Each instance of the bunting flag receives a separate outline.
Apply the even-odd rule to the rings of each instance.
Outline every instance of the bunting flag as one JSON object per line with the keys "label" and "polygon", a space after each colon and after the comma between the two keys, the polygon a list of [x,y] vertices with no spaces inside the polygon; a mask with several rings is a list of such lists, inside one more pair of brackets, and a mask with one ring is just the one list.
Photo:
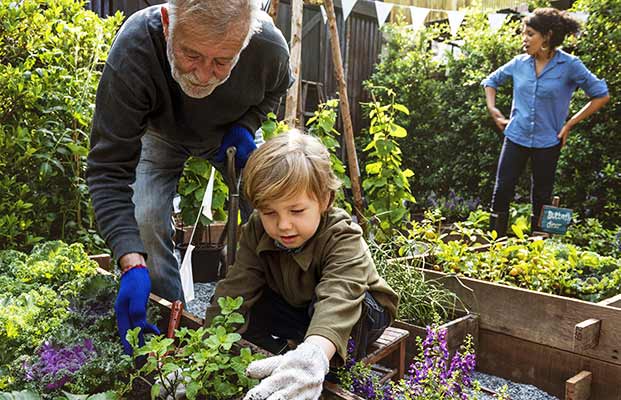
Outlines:
{"label": "bunting flag", "polygon": [[452,36],[455,36],[465,16],[465,12],[461,11],[457,11],[449,10],[445,12],[447,12]]}
{"label": "bunting flag", "polygon": [[570,15],[580,22],[584,24],[585,23],[588,21],[589,14],[588,12],[584,12],[580,11],[582,12],[571,12]]}
{"label": "bunting flag", "polygon": [[394,5],[395,4],[376,1],[375,3],[376,13],[378,21],[378,24],[380,28],[382,27],[391,11]]}
{"label": "bunting flag", "polygon": [[344,22],[348,17],[357,1],[358,0],[342,0],[342,4],[343,18]]}
{"label": "bunting flag", "polygon": [[491,13],[489,14],[488,15],[488,19],[490,27],[493,32],[497,32],[500,29],[504,22],[507,16],[507,14],[499,13]]}
{"label": "bunting flag", "polygon": [[521,3],[520,5],[516,7],[516,11],[521,14],[527,14],[529,13],[528,4],[526,3]]}
{"label": "bunting flag", "polygon": [[414,7],[413,5],[410,9],[412,21],[412,26],[414,30],[415,31],[416,31],[422,27],[427,16],[430,10],[426,8]]}
{"label": "bunting flag", "polygon": [[323,23],[326,24],[327,22],[327,13],[323,5],[320,5],[320,9],[323,20]]}

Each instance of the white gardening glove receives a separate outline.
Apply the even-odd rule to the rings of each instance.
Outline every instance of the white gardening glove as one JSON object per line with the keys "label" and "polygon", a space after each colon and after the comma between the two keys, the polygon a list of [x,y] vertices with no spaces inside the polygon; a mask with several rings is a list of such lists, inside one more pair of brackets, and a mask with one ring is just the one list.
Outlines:
{"label": "white gardening glove", "polygon": [[246,372],[251,378],[263,379],[259,384],[248,392],[243,400],[317,400],[322,392],[324,378],[329,370],[329,361],[321,347],[312,343],[305,342],[285,354],[271,357],[253,362],[248,366]]}

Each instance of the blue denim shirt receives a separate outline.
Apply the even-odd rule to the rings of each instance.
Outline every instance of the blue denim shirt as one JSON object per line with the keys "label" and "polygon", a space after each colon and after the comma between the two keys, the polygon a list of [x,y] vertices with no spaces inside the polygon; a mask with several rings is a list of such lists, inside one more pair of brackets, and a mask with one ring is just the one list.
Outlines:
{"label": "blue denim shirt", "polygon": [[506,127],[504,133],[507,138],[520,145],[531,148],[545,148],[555,146],[560,142],[557,136],[566,121],[569,111],[569,104],[573,93],[579,86],[591,99],[605,96],[609,93],[604,79],[599,79],[586,68],[580,59],[561,50],[557,50],[540,75],[536,76],[534,57],[524,54],[517,56],[483,80],[481,85],[497,88],[509,78],[513,78],[513,99],[509,123]]}

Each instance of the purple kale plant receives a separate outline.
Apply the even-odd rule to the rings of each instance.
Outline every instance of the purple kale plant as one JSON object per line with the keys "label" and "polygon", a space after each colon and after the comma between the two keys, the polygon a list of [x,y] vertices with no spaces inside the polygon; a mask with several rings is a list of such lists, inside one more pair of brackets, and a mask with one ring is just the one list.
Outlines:
{"label": "purple kale plant", "polygon": [[472,390],[477,390],[471,377],[476,365],[471,339],[467,339],[461,353],[457,351],[451,358],[447,344],[447,330],[427,326],[427,334],[425,339],[419,342],[419,353],[410,366],[408,372],[404,378],[398,382],[391,382],[380,385],[378,376],[372,373],[371,367],[355,361],[351,357],[353,346],[351,339],[348,348],[348,358],[337,374],[341,386],[359,396],[371,400],[400,400],[404,399],[419,400],[464,400],[468,399]]}
{"label": "purple kale plant", "polygon": [[33,363],[24,362],[23,366],[25,373],[25,380],[39,384],[44,389],[48,391],[52,391],[63,387],[81,367],[96,356],[96,352],[94,348],[93,343],[90,339],[85,339],[82,343],[64,347],[55,346],[49,342],[44,342],[37,351],[37,360]]}

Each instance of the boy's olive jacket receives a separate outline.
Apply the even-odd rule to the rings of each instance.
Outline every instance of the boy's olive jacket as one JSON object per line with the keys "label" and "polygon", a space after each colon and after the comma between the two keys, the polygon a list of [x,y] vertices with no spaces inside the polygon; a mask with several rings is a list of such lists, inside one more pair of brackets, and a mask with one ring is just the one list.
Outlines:
{"label": "boy's olive jacket", "polygon": [[369,291],[374,297],[390,314],[392,321],[395,317],[398,303],[398,296],[379,275],[363,237],[361,229],[344,210],[333,207],[323,215],[316,233],[297,254],[277,248],[275,242],[265,231],[256,210],[243,227],[235,263],[229,270],[226,277],[217,284],[214,298],[206,314],[206,324],[218,313],[217,298],[227,296],[244,298],[242,311],[248,321],[248,312],[260,297],[266,284],[294,307],[307,307],[316,296],[315,310],[305,336],[318,335],[326,338],[334,344],[342,360],[346,359],[348,338],[353,327],[360,317],[365,292]]}

